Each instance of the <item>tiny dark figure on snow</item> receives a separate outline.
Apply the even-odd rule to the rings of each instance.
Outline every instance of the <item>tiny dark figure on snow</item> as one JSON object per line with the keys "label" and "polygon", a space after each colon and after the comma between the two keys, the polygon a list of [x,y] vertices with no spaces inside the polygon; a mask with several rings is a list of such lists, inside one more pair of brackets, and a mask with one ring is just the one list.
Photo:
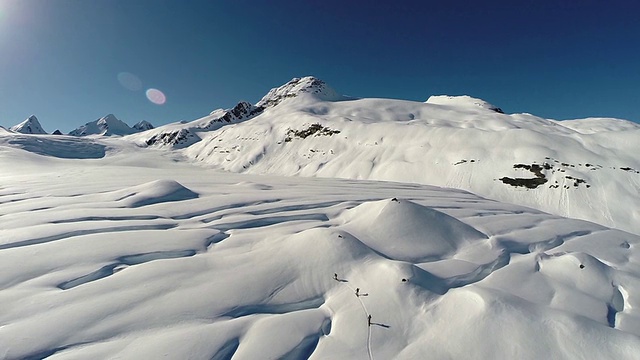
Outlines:
{"label": "tiny dark figure on snow", "polygon": [[371,326],[371,322],[372,316],[370,315],[368,315],[368,326]]}
{"label": "tiny dark figure on snow", "polygon": [[337,281],[338,281],[338,277],[337,273],[334,273],[333,279]]}
{"label": "tiny dark figure on snow", "polygon": [[356,296],[360,296],[359,290],[361,289],[357,288],[356,287],[355,294]]}

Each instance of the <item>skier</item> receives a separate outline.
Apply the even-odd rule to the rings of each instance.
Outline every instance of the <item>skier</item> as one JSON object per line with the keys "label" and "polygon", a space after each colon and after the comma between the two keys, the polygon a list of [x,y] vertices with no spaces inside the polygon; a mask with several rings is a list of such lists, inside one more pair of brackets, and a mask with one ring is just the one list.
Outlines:
{"label": "skier", "polygon": [[355,293],[355,294],[358,298],[360,296],[359,292],[359,288],[356,288]]}
{"label": "skier", "polygon": [[337,273],[334,273],[333,279],[337,281],[338,281],[338,277]]}
{"label": "skier", "polygon": [[368,326],[371,326],[371,322],[372,316],[370,315],[368,315]]}

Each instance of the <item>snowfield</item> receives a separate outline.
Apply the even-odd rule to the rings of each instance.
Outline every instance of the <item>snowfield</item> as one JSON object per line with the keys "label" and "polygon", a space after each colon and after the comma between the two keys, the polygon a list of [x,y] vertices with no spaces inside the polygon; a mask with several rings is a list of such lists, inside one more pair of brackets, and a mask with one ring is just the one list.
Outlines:
{"label": "snowfield", "polygon": [[[92,140],[108,150],[98,159],[66,159],[5,143],[0,149],[0,301],[0,359],[170,358],[174,359],[427,358],[568,358],[635,359],[640,350],[640,289],[639,236],[583,221],[562,218],[531,209],[485,199],[464,191],[413,184],[220,173],[183,162],[161,151],[132,148],[121,139]],[[86,150],[76,138],[61,137],[57,141]]]}
{"label": "snowfield", "polygon": [[640,259],[638,125],[614,119],[594,119],[559,122],[524,114],[504,115],[498,107],[475,98],[437,96],[424,103],[397,100],[345,98],[314,78],[302,78],[273,90],[255,106],[244,102],[190,123],[176,123],[122,137],[20,134],[0,127],[0,359],[635,359],[640,355]]}

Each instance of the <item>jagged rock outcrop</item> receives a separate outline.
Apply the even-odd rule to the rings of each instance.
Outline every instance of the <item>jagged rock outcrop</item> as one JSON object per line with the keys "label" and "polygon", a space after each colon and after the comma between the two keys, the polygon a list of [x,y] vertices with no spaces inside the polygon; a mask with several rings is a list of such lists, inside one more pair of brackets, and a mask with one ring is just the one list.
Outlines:
{"label": "jagged rock outcrop", "polygon": [[175,148],[183,148],[191,145],[201,140],[199,136],[187,129],[177,129],[179,130],[168,131],[159,133],[154,135],[145,141],[147,146],[161,146],[159,147],[169,146]]}

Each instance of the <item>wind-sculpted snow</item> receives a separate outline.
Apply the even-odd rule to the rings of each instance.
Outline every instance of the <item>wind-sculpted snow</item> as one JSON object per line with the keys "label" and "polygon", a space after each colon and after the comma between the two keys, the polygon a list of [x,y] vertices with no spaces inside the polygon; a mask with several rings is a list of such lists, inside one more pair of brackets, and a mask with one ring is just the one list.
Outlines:
{"label": "wind-sculpted snow", "polygon": [[138,359],[276,359],[414,359],[419,358],[495,359],[635,359],[640,351],[640,237],[587,222],[558,217],[535,210],[485,199],[464,191],[414,184],[328,179],[291,178],[222,173],[174,161],[163,152],[124,147],[100,159],[51,161],[43,168],[42,159],[9,146],[0,152],[0,218],[0,359],[92,359],[115,358]]}
{"label": "wind-sculpted snow", "polygon": [[128,207],[137,207],[167,202],[180,201],[197,198],[198,194],[188,189],[176,181],[170,180],[157,180],[115,192],[105,196],[117,196],[116,202]]}

